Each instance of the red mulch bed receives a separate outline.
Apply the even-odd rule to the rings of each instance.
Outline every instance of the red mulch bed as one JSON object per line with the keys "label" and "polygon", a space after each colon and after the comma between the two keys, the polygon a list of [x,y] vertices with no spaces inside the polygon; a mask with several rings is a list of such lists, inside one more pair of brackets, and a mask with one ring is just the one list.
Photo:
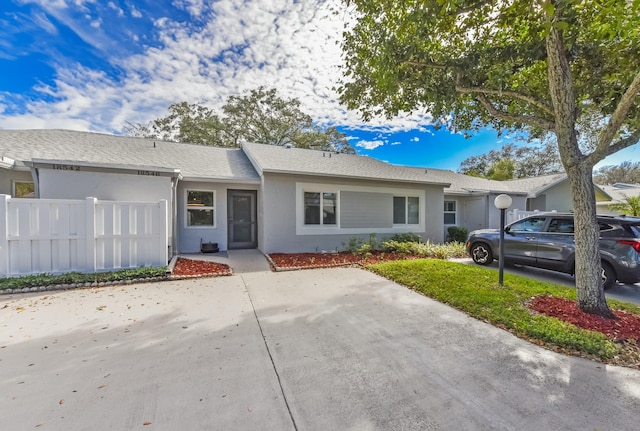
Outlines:
{"label": "red mulch bed", "polygon": [[621,311],[613,310],[614,314],[618,317],[619,320],[607,319],[581,311],[573,300],[550,296],[539,296],[532,299],[529,305],[530,309],[548,316],[555,317],[562,320],[584,329],[594,331],[601,332],[611,339],[619,341],[624,340],[634,340],[640,343],[640,316],[634,315]]}
{"label": "red mulch bed", "polygon": [[231,271],[228,265],[214,262],[181,258],[178,258],[172,271],[172,275],[177,276],[191,276],[214,275],[230,275]]}
{"label": "red mulch bed", "polygon": [[332,267],[354,265],[362,265],[394,260],[411,258],[404,255],[393,253],[386,253],[374,251],[365,255],[354,254],[350,252],[324,253],[272,253],[268,255],[277,269],[294,269],[309,268]]}

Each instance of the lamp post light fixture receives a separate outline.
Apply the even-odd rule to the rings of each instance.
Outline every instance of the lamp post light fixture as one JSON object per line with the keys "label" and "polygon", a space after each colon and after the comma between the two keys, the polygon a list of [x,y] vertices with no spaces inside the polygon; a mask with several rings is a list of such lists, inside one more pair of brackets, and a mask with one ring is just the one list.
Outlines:
{"label": "lamp post light fixture", "polygon": [[505,210],[509,208],[512,203],[512,199],[509,195],[505,194],[500,194],[495,198],[494,203],[495,207],[500,210],[500,227],[499,250],[499,284],[503,286],[504,264],[504,238],[505,216]]}

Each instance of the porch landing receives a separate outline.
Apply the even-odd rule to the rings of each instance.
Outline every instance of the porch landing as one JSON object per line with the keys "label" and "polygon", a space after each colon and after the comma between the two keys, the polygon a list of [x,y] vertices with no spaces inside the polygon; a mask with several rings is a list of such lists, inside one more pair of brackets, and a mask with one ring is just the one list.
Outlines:
{"label": "porch landing", "polygon": [[260,272],[270,272],[271,268],[265,256],[257,249],[241,249],[235,250],[221,251],[216,253],[190,253],[180,254],[179,257],[222,263],[227,265],[232,268],[233,272],[237,274]]}

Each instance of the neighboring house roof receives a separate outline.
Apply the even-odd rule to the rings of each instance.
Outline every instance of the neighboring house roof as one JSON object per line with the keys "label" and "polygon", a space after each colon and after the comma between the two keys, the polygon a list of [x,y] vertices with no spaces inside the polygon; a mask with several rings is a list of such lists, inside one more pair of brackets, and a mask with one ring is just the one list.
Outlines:
{"label": "neighboring house roof", "polygon": [[430,184],[449,186],[450,178],[446,171],[393,165],[368,157],[351,154],[259,144],[245,143],[243,149],[256,168],[261,173],[276,173],[300,175],[310,175],[332,177]]}
{"label": "neighboring house roof", "polygon": [[528,197],[533,198],[567,179],[567,175],[563,173],[559,174],[554,174],[535,177],[530,177],[505,181],[504,182],[508,188],[521,191],[528,193]]}
{"label": "neighboring house roof", "polygon": [[71,161],[89,165],[112,167],[130,167],[150,169],[166,168],[179,170],[184,179],[230,180],[242,182],[259,182],[259,176],[251,164],[244,155],[241,149],[234,149],[168,142],[150,139],[65,130],[0,130],[0,156],[2,160],[13,159],[15,167],[22,163],[40,160],[53,161]]}
{"label": "neighboring house roof", "polygon": [[625,184],[621,187],[621,186],[617,184],[612,185],[602,186],[598,186],[612,198],[610,202],[605,202],[601,204],[608,204],[625,203],[627,198],[635,196],[640,196],[640,185],[635,185]]}

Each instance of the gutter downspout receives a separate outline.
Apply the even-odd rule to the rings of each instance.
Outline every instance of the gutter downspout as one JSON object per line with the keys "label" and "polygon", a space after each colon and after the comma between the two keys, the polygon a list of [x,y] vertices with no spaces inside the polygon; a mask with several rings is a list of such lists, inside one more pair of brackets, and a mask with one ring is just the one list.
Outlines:
{"label": "gutter downspout", "polygon": [[34,184],[34,197],[36,198],[40,198],[39,179],[39,173],[38,169],[32,166],[31,166],[30,170]]}
{"label": "gutter downspout", "polygon": [[171,178],[171,196],[172,218],[171,230],[172,234],[171,248],[170,259],[177,255],[177,216],[177,186],[178,182],[181,177],[181,173],[178,173],[178,176]]}

